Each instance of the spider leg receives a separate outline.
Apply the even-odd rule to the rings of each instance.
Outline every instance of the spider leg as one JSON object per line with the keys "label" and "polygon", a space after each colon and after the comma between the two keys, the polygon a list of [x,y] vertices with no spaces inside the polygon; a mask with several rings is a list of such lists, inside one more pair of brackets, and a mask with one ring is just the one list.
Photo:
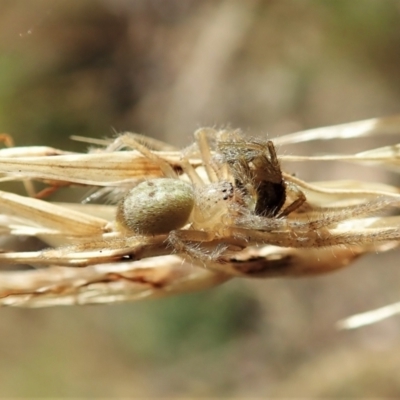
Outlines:
{"label": "spider leg", "polygon": [[202,128],[197,130],[194,134],[197,146],[200,152],[209,181],[212,183],[218,182],[222,180],[228,180],[229,174],[228,166],[224,163],[220,163],[216,161],[211,151],[212,147],[210,143],[212,139],[218,143],[219,141],[224,140],[225,137],[233,135],[233,133],[229,131],[218,131],[214,129],[210,128]]}
{"label": "spider leg", "polygon": [[327,208],[324,210],[319,210],[316,214],[312,212],[296,217],[296,219],[284,218],[269,218],[251,214],[238,217],[235,222],[236,226],[242,228],[257,230],[268,232],[281,230],[297,232],[311,231],[316,230],[348,220],[354,219],[366,215],[372,215],[377,212],[381,211],[389,206],[394,206],[399,203],[399,199],[394,197],[383,197],[372,201],[339,209],[335,208]]}
{"label": "spider leg", "polygon": [[124,133],[115,139],[114,142],[107,146],[105,151],[110,152],[116,151],[125,148],[129,148],[135,150],[139,152],[145,157],[149,159],[158,165],[162,172],[166,177],[173,178],[178,178],[177,174],[168,162],[158,156],[148,148],[142,144],[136,139],[134,134],[128,133]]}
{"label": "spider leg", "polygon": [[227,249],[240,250],[244,248],[246,244],[233,238],[227,238],[223,240],[218,239],[215,233],[195,230],[174,230],[169,233],[168,241],[173,248],[179,253],[188,255],[194,259],[202,261],[206,263],[209,262],[218,262]]}
{"label": "spider leg", "polygon": [[287,189],[288,187],[291,192],[296,192],[297,198],[290,204],[285,208],[282,210],[277,214],[277,218],[283,217],[287,216],[296,210],[304,204],[307,199],[306,198],[305,194],[296,186],[289,182],[285,182]]}
{"label": "spider leg", "polygon": [[197,142],[185,150],[184,155],[181,160],[183,170],[189,177],[194,184],[200,186],[205,186],[206,182],[201,178],[190,162],[191,154],[200,152],[203,167],[204,167],[209,183],[217,183],[221,181],[227,181],[229,175],[227,166],[224,164],[217,164],[214,159],[211,150],[211,143],[210,143],[212,136],[216,141],[223,132],[210,128],[200,128],[194,133],[195,141]]}
{"label": "spider leg", "polygon": [[201,187],[205,186],[206,184],[197,172],[196,170],[191,164],[188,157],[187,156],[183,156],[180,161],[181,165],[182,168],[184,172],[189,178],[193,184],[198,186]]}
{"label": "spider leg", "polygon": [[270,160],[269,160],[272,166],[272,169],[276,171],[280,171],[281,169],[280,165],[276,152],[275,147],[272,141],[268,139],[267,144],[267,148],[270,156]]}
{"label": "spider leg", "polygon": [[328,208],[319,213],[318,217],[304,221],[288,221],[288,226],[295,230],[315,230],[335,224],[349,219],[350,220],[361,216],[370,215],[383,210],[389,206],[395,206],[399,204],[399,198],[393,197],[381,197],[381,198],[361,204],[346,207],[338,210],[334,208]]}
{"label": "spider leg", "polygon": [[328,230],[327,227],[321,230],[304,232],[280,231],[269,232],[238,228],[232,228],[231,235],[246,237],[249,245],[256,244],[267,244],[281,247],[298,248],[314,248],[329,247],[341,245],[371,245],[377,242],[396,240],[400,240],[400,228],[379,228],[367,229],[363,228],[357,229],[355,226],[350,232],[345,228]]}

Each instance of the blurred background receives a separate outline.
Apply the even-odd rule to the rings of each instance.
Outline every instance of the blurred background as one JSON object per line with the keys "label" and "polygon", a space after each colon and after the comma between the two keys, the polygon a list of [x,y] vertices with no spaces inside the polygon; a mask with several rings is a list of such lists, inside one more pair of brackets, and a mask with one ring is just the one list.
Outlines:
{"label": "blurred background", "polygon": [[[249,135],[271,138],[298,130],[394,114],[400,110],[400,3],[396,0],[212,0],[58,0],[0,0],[0,131],[10,133],[18,145],[43,145],[84,152],[87,145],[69,140],[71,135],[106,138],[123,131],[143,133],[182,147],[190,143],[194,129],[204,126],[240,128]],[[335,330],[336,321],[352,314],[400,300],[398,252],[365,257],[346,270],[318,278],[291,280],[236,280],[210,291],[167,299],[119,305],[29,310],[0,309],[0,397],[225,397],[396,397],[400,396],[400,317],[353,332]],[[363,178],[394,183],[396,176],[344,165],[326,164],[323,168],[290,164],[286,169],[308,180]],[[353,152],[391,143],[397,138],[382,138],[380,143],[364,140],[304,144],[279,150],[291,154],[314,154],[318,152]]]}

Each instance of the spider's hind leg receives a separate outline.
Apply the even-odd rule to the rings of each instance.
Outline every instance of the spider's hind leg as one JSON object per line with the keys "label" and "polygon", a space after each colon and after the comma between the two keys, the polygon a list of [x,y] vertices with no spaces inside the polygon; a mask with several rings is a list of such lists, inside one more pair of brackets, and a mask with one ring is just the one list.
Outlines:
{"label": "spider's hind leg", "polygon": [[287,191],[296,193],[296,199],[286,207],[280,211],[277,215],[278,218],[282,217],[287,216],[298,209],[305,203],[307,199],[304,193],[295,185],[289,182],[285,182]]}
{"label": "spider's hind leg", "polygon": [[139,152],[145,157],[149,159],[159,166],[162,172],[166,177],[173,178],[177,178],[178,176],[171,165],[165,160],[157,155],[147,147],[136,139],[136,135],[129,133],[124,133],[115,139],[114,142],[107,146],[106,151],[111,152],[120,150],[124,148],[127,148],[135,150]]}

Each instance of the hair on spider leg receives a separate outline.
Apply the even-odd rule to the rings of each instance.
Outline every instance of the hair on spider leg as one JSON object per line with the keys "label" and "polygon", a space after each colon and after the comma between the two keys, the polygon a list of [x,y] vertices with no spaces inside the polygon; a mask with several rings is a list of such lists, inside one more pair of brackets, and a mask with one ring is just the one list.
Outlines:
{"label": "hair on spider leg", "polygon": [[126,192],[126,188],[112,187],[96,187],[87,191],[81,202],[83,204],[91,204],[99,202],[103,204],[112,204],[118,201],[123,197]]}
{"label": "hair on spider leg", "polygon": [[328,227],[346,220],[353,220],[367,215],[371,215],[385,210],[389,207],[398,205],[400,200],[397,196],[390,197],[381,196],[379,198],[355,205],[350,205],[346,207],[337,207],[321,208],[300,214],[296,214],[296,218],[273,218],[275,219],[261,217],[253,214],[241,215],[237,220],[237,226],[262,231],[270,232],[278,230],[290,230],[294,232],[302,233]]}
{"label": "hair on spider leg", "polygon": [[216,244],[211,242],[206,242],[187,240],[184,235],[185,231],[180,231],[176,230],[171,232],[168,237],[169,244],[174,252],[189,256],[189,257],[198,261],[202,262],[204,267],[207,267],[207,262],[215,262],[221,260],[223,260],[222,255],[226,255],[227,250],[231,247],[227,244],[221,243]]}

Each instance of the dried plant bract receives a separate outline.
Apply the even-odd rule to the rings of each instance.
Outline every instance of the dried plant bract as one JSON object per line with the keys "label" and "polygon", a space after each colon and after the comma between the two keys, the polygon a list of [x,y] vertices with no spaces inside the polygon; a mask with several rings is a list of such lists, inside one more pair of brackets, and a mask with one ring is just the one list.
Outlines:
{"label": "dried plant bract", "polygon": [[[25,182],[29,194],[25,196],[0,191],[1,210],[0,225],[4,243],[20,238],[35,237],[46,243],[44,249],[32,251],[3,250],[0,257],[3,270],[0,274],[0,305],[28,307],[96,303],[109,303],[170,295],[212,287],[235,277],[297,277],[323,274],[346,266],[363,254],[394,249],[398,246],[400,237],[399,218],[396,214],[400,199],[399,188],[379,183],[332,181],[313,183],[306,182],[284,171],[281,164],[291,162],[292,172],[296,169],[295,162],[322,162],[331,161],[376,164],[377,168],[399,169],[399,146],[386,146],[352,155],[300,156],[278,154],[285,144],[322,139],[340,139],[398,132],[400,118],[378,119],[300,132],[271,140],[248,138],[237,131],[205,128],[195,132],[193,144],[180,152],[158,142],[155,151],[153,141],[127,132],[105,146],[80,155],[49,148],[7,148],[0,151],[0,176],[3,181],[17,180]],[[46,195],[59,188],[74,185],[87,186],[92,193],[84,203],[55,204],[46,200]],[[34,181],[45,182],[49,188],[37,194],[33,190]],[[92,200],[106,198],[108,204],[93,204]]]}

